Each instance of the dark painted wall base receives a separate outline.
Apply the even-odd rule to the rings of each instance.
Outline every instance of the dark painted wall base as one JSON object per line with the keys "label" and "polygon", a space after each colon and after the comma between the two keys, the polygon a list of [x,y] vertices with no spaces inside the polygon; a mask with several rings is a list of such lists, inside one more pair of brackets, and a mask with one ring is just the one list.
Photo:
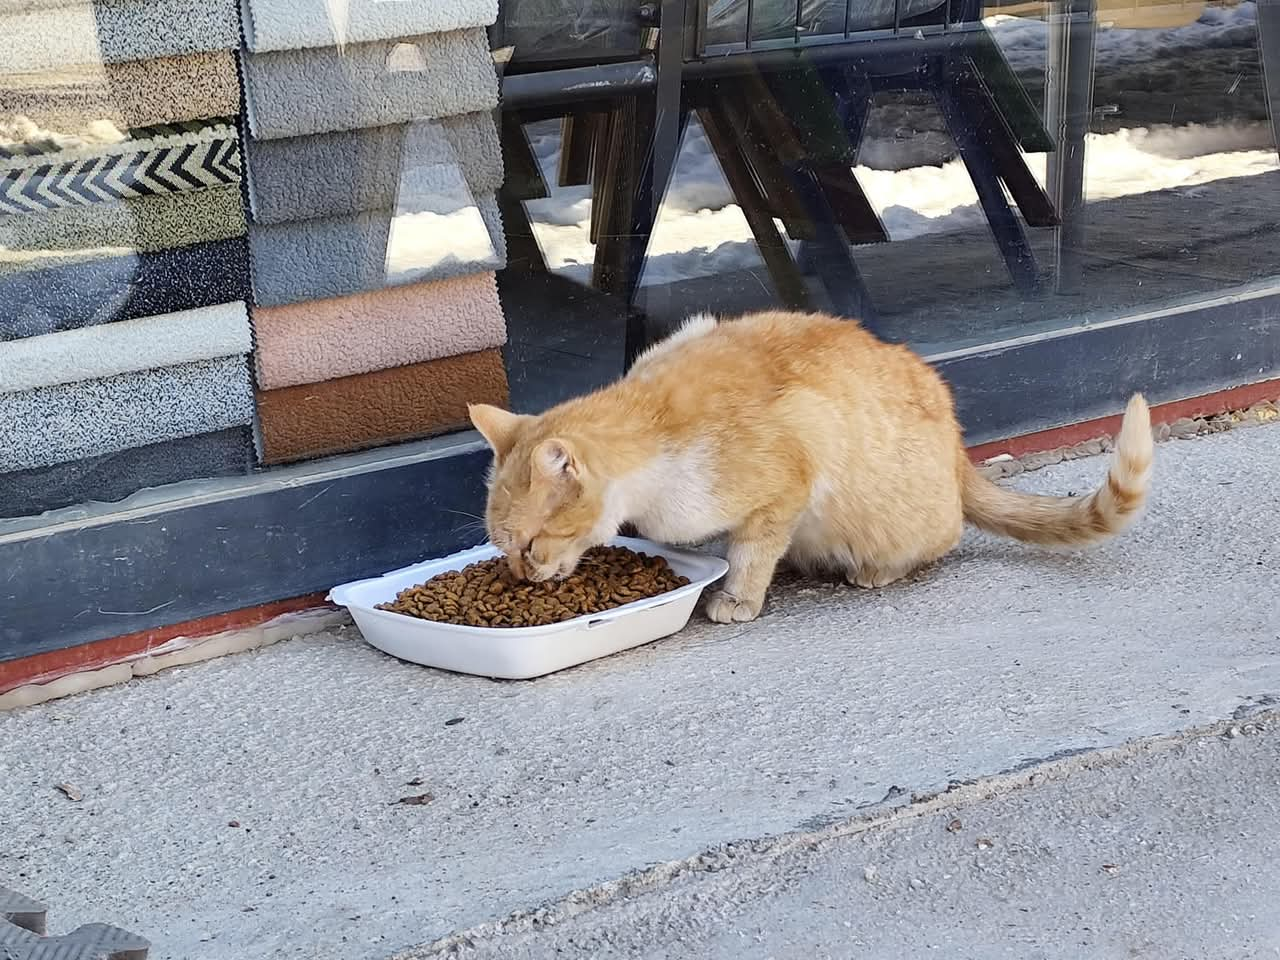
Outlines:
{"label": "dark painted wall base", "polygon": [[[474,516],[481,513],[487,453],[473,442],[454,442],[421,459],[397,458],[382,468],[315,469],[288,482],[261,477],[151,507],[127,506],[88,521],[66,521],[0,535],[0,662],[325,590],[337,583],[377,574],[428,556],[443,554],[483,539]],[[971,445],[1114,414],[1133,391],[1141,390],[1156,404],[1280,377],[1280,294],[1262,293],[1199,307],[1022,339],[934,358],[954,387]]]}
{"label": "dark painted wall base", "polygon": [[1132,392],[1144,392],[1151,403],[1162,403],[1272,379],[1280,372],[1280,292],[1262,292],[1169,312],[1046,334],[931,358],[952,385],[970,446],[1118,413]]}
{"label": "dark painted wall base", "polygon": [[0,661],[312,593],[482,541],[472,516],[483,501],[483,475],[489,455],[473,443],[467,451],[377,470],[316,478],[296,485],[245,484],[245,490],[169,503],[153,512],[132,510],[88,524],[63,523],[50,532],[42,529],[0,538]]}

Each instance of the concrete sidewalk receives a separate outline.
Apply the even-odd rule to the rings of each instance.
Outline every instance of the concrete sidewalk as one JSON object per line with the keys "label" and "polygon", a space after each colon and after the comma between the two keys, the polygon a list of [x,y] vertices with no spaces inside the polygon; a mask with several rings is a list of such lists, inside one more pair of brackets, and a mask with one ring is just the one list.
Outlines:
{"label": "concrete sidewalk", "polygon": [[611,887],[591,892],[594,897],[553,904],[533,917],[516,918],[405,955],[402,960],[448,955],[477,960],[534,960],[545,957],[599,957],[808,960],[856,957],[895,960],[932,954],[952,960],[1121,958],[1241,960],[1280,955],[1280,716],[1275,713],[1226,729],[1046,764],[1035,777],[1008,777],[951,795],[925,813],[917,807],[754,849],[751,845],[688,863],[682,873],[621,891]]}
{"label": "concrete sidewalk", "polygon": [[[728,629],[698,621],[678,637],[536,682],[504,683],[447,675],[395,662],[364,646],[348,629],[0,716],[0,882],[48,902],[67,925],[101,919],[146,935],[157,958],[381,957],[501,919],[511,913],[736,840],[797,832],[806,837],[907,798],[1064,756],[1247,714],[1280,698],[1280,607],[1275,590],[1280,521],[1280,428],[1266,427],[1159,446],[1151,514],[1128,537],[1088,554],[1054,554],[974,536],[948,562],[921,580],[871,594],[832,584],[793,583],[779,590],[761,621]],[[1106,463],[1091,458],[1019,477],[1023,489],[1084,492],[1102,480]],[[744,946],[738,956],[789,955],[776,943]],[[84,797],[75,803],[54,788],[73,783]],[[396,800],[428,793],[432,801],[410,806]]]}

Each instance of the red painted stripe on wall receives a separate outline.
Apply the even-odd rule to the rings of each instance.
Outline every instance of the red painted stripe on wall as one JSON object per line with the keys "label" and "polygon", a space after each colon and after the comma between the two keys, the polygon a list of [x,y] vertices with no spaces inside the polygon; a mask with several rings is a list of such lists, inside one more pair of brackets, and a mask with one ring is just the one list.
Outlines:
{"label": "red painted stripe on wall", "polygon": [[[1018,457],[1074,445],[1114,434],[1119,427],[1122,416],[1115,415],[970,447],[969,458],[978,463],[1002,454]],[[1203,396],[1156,405],[1151,408],[1152,424],[1169,424],[1185,418],[1204,417],[1247,408],[1261,402],[1280,400],[1280,380],[1272,380],[1217,392]]]}
{"label": "red painted stripe on wall", "polygon": [[7,661],[0,662],[0,694],[27,684],[47,682],[74,673],[98,669],[146,656],[165,644],[178,638],[201,639],[232,630],[257,627],[283,615],[327,606],[324,594],[312,594],[181,623]]}

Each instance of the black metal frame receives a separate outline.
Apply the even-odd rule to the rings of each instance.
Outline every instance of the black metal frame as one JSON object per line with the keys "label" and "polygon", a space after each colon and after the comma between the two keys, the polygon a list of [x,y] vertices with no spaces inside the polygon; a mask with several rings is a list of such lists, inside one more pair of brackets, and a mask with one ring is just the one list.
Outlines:
{"label": "black metal frame", "polygon": [[[1040,275],[1021,221],[1004,196],[1006,186],[1030,226],[1056,226],[1058,219],[1052,203],[1023,163],[1018,147],[1050,151],[1054,145],[1034,116],[1034,111],[980,20],[981,6],[977,0],[949,0],[934,11],[911,19],[904,17],[901,0],[895,2],[893,27],[889,30],[857,32],[850,29],[854,0],[846,0],[843,31],[762,44],[748,37],[731,49],[750,57],[749,67],[775,77],[811,64],[837,102],[854,155],[860,143],[870,95],[887,90],[918,90],[931,94],[937,102],[976,189],[994,239],[1016,286],[1026,295],[1034,295],[1040,288]],[[818,253],[809,260],[822,279],[837,311],[856,315],[874,328],[876,314],[847,249],[834,229],[810,188],[806,205],[818,226]],[[730,49],[703,47],[718,54],[687,66],[689,74],[724,69]],[[756,0],[748,0],[748,22]]]}
{"label": "black metal frame", "polygon": [[[741,204],[782,301],[796,307],[809,306],[804,271],[822,280],[831,308],[876,328],[876,313],[849,244],[889,240],[851,169],[862,138],[870,96],[885,90],[922,90],[934,96],[977,191],[996,245],[1018,290],[1031,297],[1041,290],[1041,275],[1023,226],[1057,227],[1059,204],[1078,210],[1081,166],[1069,165],[1052,202],[1022,161],[1021,149],[1052,151],[1054,144],[980,19],[981,0],[947,0],[929,14],[907,19],[896,0],[892,30],[851,31],[854,0],[846,0],[843,31],[768,41],[750,39],[755,0],[747,0],[746,36],[742,43],[708,45],[704,0],[664,0],[650,6],[657,44],[636,61],[506,75],[503,108],[521,118],[567,115],[566,142],[578,141],[561,185],[593,181],[593,195],[609,202],[593,204],[593,238],[597,247],[593,286],[619,295],[629,306],[626,353],[628,363],[647,345],[648,335],[637,299],[648,244],[691,111],[697,112]],[[815,98],[833,103],[846,155],[816,159],[802,147],[809,133],[795,117],[774,117],[764,144],[793,143],[784,160],[742,138],[766,100],[785,99],[787,85],[817,79],[825,89]],[[753,105],[716,86],[719,79],[756,83],[761,95]],[[772,222],[779,215],[791,233],[805,238],[797,265]],[[517,198],[508,197],[508,220],[532,239]],[[1073,129],[1080,126],[1078,96],[1071,103]],[[1065,247],[1079,248],[1077,229]],[[1075,96],[1068,78],[1064,95]]]}

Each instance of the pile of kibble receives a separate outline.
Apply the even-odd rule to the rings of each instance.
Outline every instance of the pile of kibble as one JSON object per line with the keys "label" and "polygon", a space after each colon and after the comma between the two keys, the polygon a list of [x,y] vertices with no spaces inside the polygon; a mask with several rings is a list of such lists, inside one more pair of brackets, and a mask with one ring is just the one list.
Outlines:
{"label": "pile of kibble", "polygon": [[474,563],[459,571],[440,574],[424,583],[401,591],[393,602],[377,605],[378,609],[438,622],[483,627],[528,627],[557,623],[579,616],[602,612],[631,602],[656,596],[689,584],[689,579],[676,574],[663,557],[648,555],[620,547],[597,547],[585,552],[574,574],[564,579],[534,583],[515,579],[504,557]]}

